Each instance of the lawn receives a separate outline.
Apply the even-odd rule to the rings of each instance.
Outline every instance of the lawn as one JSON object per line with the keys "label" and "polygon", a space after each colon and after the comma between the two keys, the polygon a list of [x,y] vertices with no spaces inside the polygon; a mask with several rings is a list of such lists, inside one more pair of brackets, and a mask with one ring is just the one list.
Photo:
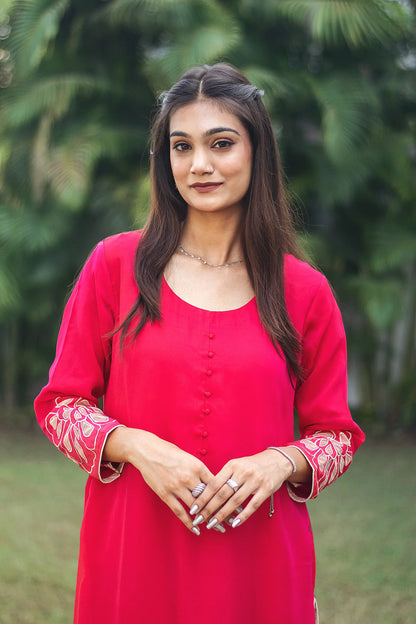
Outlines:
{"label": "lawn", "polygon": [[[360,450],[349,472],[309,505],[315,536],[318,569],[316,592],[320,609],[321,624],[414,624],[416,620],[416,461],[415,446],[411,444],[383,444],[367,443]],[[85,475],[52,447],[38,432],[32,435],[0,435],[0,490],[2,529],[0,540],[0,624],[71,624],[72,618],[78,539]]]}

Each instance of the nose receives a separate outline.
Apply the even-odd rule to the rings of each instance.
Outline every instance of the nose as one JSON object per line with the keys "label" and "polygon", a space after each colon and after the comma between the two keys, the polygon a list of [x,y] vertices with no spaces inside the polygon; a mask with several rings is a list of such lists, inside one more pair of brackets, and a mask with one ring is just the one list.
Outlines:
{"label": "nose", "polygon": [[193,155],[193,159],[191,169],[191,173],[197,175],[212,174],[214,171],[214,167],[211,161],[209,150],[201,149],[194,149]]}

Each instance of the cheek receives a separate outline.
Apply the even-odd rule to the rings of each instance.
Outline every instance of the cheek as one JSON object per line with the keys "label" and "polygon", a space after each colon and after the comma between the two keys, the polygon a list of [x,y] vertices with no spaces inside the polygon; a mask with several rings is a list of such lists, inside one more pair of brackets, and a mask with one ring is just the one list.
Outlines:
{"label": "cheek", "polygon": [[235,156],[228,164],[229,165],[228,172],[229,170],[229,175],[239,179],[240,183],[249,183],[251,179],[252,167],[252,159],[251,150],[246,148],[242,150],[237,154]]}
{"label": "cheek", "polygon": [[233,177],[237,184],[243,184],[248,186],[250,182],[251,178],[251,174],[252,168],[251,161],[240,161],[236,165],[230,168],[230,176]]}
{"label": "cheek", "polygon": [[174,157],[171,157],[171,161],[170,162],[171,166],[172,174],[176,183],[178,184],[184,176],[186,172],[186,167],[185,167],[183,162],[180,161]]}

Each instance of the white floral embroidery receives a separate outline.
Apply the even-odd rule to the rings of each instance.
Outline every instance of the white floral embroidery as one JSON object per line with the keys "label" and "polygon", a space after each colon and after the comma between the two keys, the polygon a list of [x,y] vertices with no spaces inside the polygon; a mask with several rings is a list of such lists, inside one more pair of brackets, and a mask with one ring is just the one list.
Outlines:
{"label": "white floral embroidery", "polygon": [[342,431],[340,432],[329,431],[325,432],[319,431],[310,436],[298,441],[297,446],[303,451],[314,471],[314,480],[312,497],[314,497],[328,485],[337,479],[348,467],[352,460],[351,433]]}
{"label": "white floral embroidery", "polygon": [[64,399],[55,399],[55,409],[46,416],[45,423],[46,430],[49,434],[53,443],[69,458],[91,475],[97,462],[97,443],[101,428],[111,420],[98,408],[90,404],[87,400],[79,398],[66,398]]}

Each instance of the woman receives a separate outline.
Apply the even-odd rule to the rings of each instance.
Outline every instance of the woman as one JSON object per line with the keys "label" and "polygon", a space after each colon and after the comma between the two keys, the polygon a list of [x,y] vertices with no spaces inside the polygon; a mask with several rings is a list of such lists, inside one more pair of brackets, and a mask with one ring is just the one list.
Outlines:
{"label": "woman", "polygon": [[[82,529],[75,612],[75,623],[128,624],[255,623],[312,624],[315,620],[313,539],[305,503],[346,470],[364,435],[351,418],[347,405],[345,338],[339,311],[326,278],[301,260],[286,199],[271,124],[258,90],[232,66],[220,64],[191,69],[164,95],[153,125],[151,147],[152,206],[144,233],[128,232],[100,242],[86,263],[65,311],[49,382],[36,400],[37,417],[45,433],[61,450],[89,473]],[[300,440],[294,441],[293,408],[299,413]],[[103,412],[97,406],[104,396]]]}

